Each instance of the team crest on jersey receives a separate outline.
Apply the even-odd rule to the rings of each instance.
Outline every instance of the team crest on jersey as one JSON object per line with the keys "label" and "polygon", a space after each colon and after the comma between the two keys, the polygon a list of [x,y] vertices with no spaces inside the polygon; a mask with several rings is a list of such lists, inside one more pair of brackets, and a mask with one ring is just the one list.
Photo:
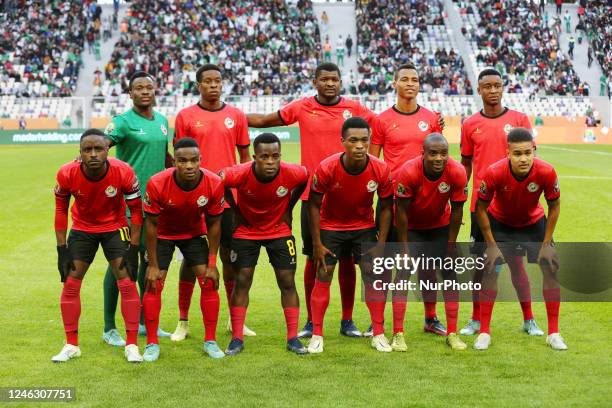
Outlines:
{"label": "team crest on jersey", "polygon": [[527,186],[527,190],[532,193],[535,192],[539,189],[539,185],[537,183],[533,182],[532,182]]}
{"label": "team crest on jersey", "polygon": [[113,186],[111,185],[106,188],[105,193],[107,197],[111,198],[117,195],[117,189]]}
{"label": "team crest on jersey", "polygon": [[198,206],[201,207],[205,206],[208,202],[208,199],[204,196],[202,195],[198,197],[197,202]]}
{"label": "team crest on jersey", "polygon": [[168,130],[164,124],[161,124],[160,128],[163,135],[166,136],[168,135]]}
{"label": "team crest on jersey", "polygon": [[480,193],[484,195],[487,194],[487,186],[484,180],[482,180],[480,185],[479,190]]}
{"label": "team crest on jersey", "polygon": [[509,124],[505,124],[503,129],[506,135],[507,134],[513,129],[513,126]]}
{"label": "team crest on jersey", "polygon": [[555,182],[553,190],[554,190],[554,193],[558,193],[560,191],[560,187],[558,179],[558,177]]}
{"label": "team crest on jersey", "polygon": [[438,185],[438,189],[440,193],[446,193],[450,190],[450,186],[446,182],[442,182]]}
{"label": "team crest on jersey", "polygon": [[224,121],[225,126],[229,129],[233,128],[235,124],[234,120],[229,117],[226,117]]}
{"label": "team crest on jersey", "polygon": [[146,205],[150,206],[151,204],[150,197],[148,193],[149,192],[145,192],[145,194],[143,200]]}
{"label": "team crest on jersey", "polygon": [[396,191],[398,195],[402,195],[405,194],[406,190],[402,183],[398,183],[398,185]]}
{"label": "team crest on jersey", "polygon": [[115,124],[111,121],[106,127],[104,132],[108,135],[110,135],[115,129]]}
{"label": "team crest on jersey", "polygon": [[352,117],[352,113],[348,110],[344,110],[343,113],[343,118],[346,120]]}
{"label": "team crest on jersey", "polygon": [[378,186],[378,182],[377,184],[374,180],[370,180],[367,185],[367,190],[368,192],[372,192],[376,191],[376,190]]}
{"label": "team crest on jersey", "polygon": [[279,186],[276,192],[277,196],[279,197],[283,197],[287,195],[288,191],[288,189],[287,188],[283,186]]}
{"label": "team crest on jersey", "polygon": [[194,125],[195,128],[199,128],[204,126],[202,122],[198,120]]}
{"label": "team crest on jersey", "polygon": [[418,124],[419,129],[424,132],[428,130],[429,128],[429,124],[426,122],[421,120]]}

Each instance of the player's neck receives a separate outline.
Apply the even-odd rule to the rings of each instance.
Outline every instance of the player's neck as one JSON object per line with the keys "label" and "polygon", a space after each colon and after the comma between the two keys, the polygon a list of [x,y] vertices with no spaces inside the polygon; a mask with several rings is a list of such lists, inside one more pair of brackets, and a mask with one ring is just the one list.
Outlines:
{"label": "player's neck", "polygon": [[210,111],[214,111],[219,110],[224,106],[223,102],[219,99],[208,101],[202,98],[201,98],[199,102],[200,107],[206,110]]}
{"label": "player's neck", "polygon": [[92,169],[83,164],[82,167],[83,171],[89,180],[97,181],[103,178],[106,174],[109,166],[108,161],[105,161],[103,166],[98,169]]}
{"label": "player's neck", "polygon": [[352,159],[345,153],[341,156],[341,161],[344,168],[349,174],[356,175],[360,173],[364,170],[368,163],[368,156],[366,155],[364,159],[358,160]]}
{"label": "player's neck", "polygon": [[145,107],[133,105],[133,109],[137,114],[146,118],[150,120],[153,119],[153,106],[147,106]]}
{"label": "player's neck", "polygon": [[411,114],[415,112],[418,108],[418,104],[417,103],[416,98],[398,98],[395,107],[398,112],[406,114]]}
{"label": "player's neck", "polygon": [[491,105],[483,104],[483,108],[482,113],[487,117],[495,117],[499,116],[504,112],[504,108],[502,104],[500,102],[499,104]]}
{"label": "player's neck", "polygon": [[423,172],[426,178],[431,181],[436,181],[442,176],[443,172],[437,173],[432,169],[428,168],[423,162]]}
{"label": "player's neck", "polygon": [[199,171],[198,177],[193,180],[188,180],[180,179],[179,174],[178,176],[178,171],[175,171],[174,175],[174,179],[176,183],[182,190],[186,191],[190,191],[196,188],[202,179],[203,175],[202,171]]}
{"label": "player's neck", "polygon": [[323,95],[317,94],[315,98],[317,102],[323,105],[333,105],[339,102],[340,96],[338,95],[331,97],[327,97]]}

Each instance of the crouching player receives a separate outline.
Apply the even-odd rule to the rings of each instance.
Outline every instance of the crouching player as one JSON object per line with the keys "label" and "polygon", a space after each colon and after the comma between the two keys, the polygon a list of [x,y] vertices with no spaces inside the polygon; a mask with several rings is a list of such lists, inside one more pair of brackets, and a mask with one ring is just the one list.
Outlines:
{"label": "crouching player", "polygon": [[[392,218],[392,205],[393,187],[389,168],[386,163],[367,153],[371,134],[369,124],[362,117],[352,117],[345,121],[342,128],[341,140],[345,151],[326,158],[318,167],[313,176],[309,200],[309,214],[313,239],[314,260],[317,276],[311,298],[311,305],[313,321],[313,335],[308,346],[309,353],[323,353],[323,319],[330,300],[330,287],[338,254],[350,251],[360,267],[363,276],[367,281],[370,269],[369,261],[362,256],[364,244],[378,241],[381,245],[386,241]],[[371,345],[380,351],[392,351],[390,346],[382,331],[385,302],[384,298],[370,301],[371,297],[366,294],[366,301],[373,324],[374,334]],[[381,205],[378,240],[374,219],[373,200],[377,191]]]}
{"label": "crouching player", "polygon": [[[448,143],[440,133],[431,133],[424,141],[422,155],[407,162],[398,170],[394,177],[395,192],[397,199],[397,208],[396,217],[398,242],[411,242],[410,251],[412,256],[418,256],[423,254],[427,257],[442,259],[448,255],[448,248],[455,244],[461,226],[464,203],[467,199],[467,177],[463,166],[448,156]],[[457,335],[457,319],[459,304],[457,291],[444,291],[445,308],[447,321],[447,343],[453,350],[465,350],[466,346]],[[394,350],[405,351],[407,347],[403,343],[403,326],[406,299],[405,293],[393,295],[393,305],[394,335],[392,343]],[[421,267],[418,272],[420,280],[436,283],[435,270]],[[423,291],[424,301],[435,302],[436,291]],[[454,271],[442,269],[443,280],[455,280],[456,276]]]}
{"label": "crouching player", "polygon": [[[66,343],[60,353],[52,357],[52,362],[64,362],[81,354],[78,342],[78,326],[81,309],[80,295],[81,283],[100,245],[115,277],[121,297],[121,308],[126,330],[125,356],[129,362],[141,362],[143,358],[139,353],[137,342],[140,302],[135,283],[138,266],[138,251],[142,222],[142,206],[138,180],[133,170],[128,164],[116,159],[108,158],[108,143],[104,133],[96,129],[89,129],[83,133],[80,139],[80,161],[73,161],[61,167],[57,175],[55,221],[59,273],[64,284],[61,296],[61,312],[66,335]],[[76,199],[71,211],[72,217],[72,227],[67,240],[68,209],[71,195]],[[129,229],[126,216],[126,201],[132,214],[132,221]]]}
{"label": "crouching player", "polygon": [[[490,330],[490,322],[497,291],[497,276],[494,265],[504,259],[526,253],[529,263],[538,263],[543,275],[543,297],[545,302],[548,320],[548,334],[546,343],[555,350],[567,350],[566,345],[558,330],[558,321],[560,305],[560,287],[555,275],[560,265],[553,242],[553,235],[560,212],[560,190],[556,172],[550,164],[534,157],[533,137],[530,131],[524,128],[514,128],[508,134],[508,157],[493,164],[487,169],[479,189],[476,216],[486,243],[485,258],[485,269],[480,296],[481,301],[480,318],[481,324],[480,333],[474,344],[474,348],[480,350],[488,349],[491,341]],[[544,210],[539,201],[543,193],[548,205],[548,218],[544,215]]]}
{"label": "crouching player", "polygon": [[[309,174],[304,166],[281,162],[281,143],[277,136],[271,133],[263,133],[254,140],[254,163],[246,163],[226,168],[220,172],[225,186],[225,196],[237,215],[238,224],[232,236],[231,259],[237,274],[236,284],[233,290],[230,302],[230,310],[233,337],[226,351],[227,355],[236,355],[244,349],[243,330],[249,299],[249,291],[251,286],[261,247],[265,247],[275,272],[277,283],[281,292],[281,300],[287,327],[287,349],[297,354],[306,354],[307,350],[299,340],[297,330],[299,319],[299,301],[294,279],[296,268],[296,248],[291,229],[292,211],[306,186]],[[237,189],[237,203],[235,202],[230,188]]]}
{"label": "crouching player", "polygon": [[184,138],[177,141],[174,147],[174,159],[175,167],[167,169],[151,177],[147,185],[144,202],[145,220],[145,240],[149,262],[146,278],[146,291],[143,298],[143,305],[147,338],[147,345],[143,356],[145,361],[154,361],[159,358],[160,350],[158,339],[158,330],[161,305],[161,296],[165,279],[175,248],[178,247],[184,256],[187,266],[192,267],[195,272],[201,291],[200,304],[205,329],[204,350],[211,358],[221,358],[225,356],[216,343],[216,330],[219,308],[218,282],[219,274],[216,265],[216,256],[220,242],[221,215],[223,211],[223,183],[217,175],[200,167],[200,153],[197,142],[191,138]]}

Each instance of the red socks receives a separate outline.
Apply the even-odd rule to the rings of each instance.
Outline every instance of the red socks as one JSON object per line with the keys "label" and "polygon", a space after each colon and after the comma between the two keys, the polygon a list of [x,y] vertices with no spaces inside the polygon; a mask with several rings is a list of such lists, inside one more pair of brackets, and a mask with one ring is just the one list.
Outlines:
{"label": "red socks", "polygon": [[322,329],[324,316],[330,300],[330,290],[331,282],[323,282],[316,279],[315,282],[311,297],[311,306],[312,312],[313,332],[314,335],[323,336],[323,331]]}
{"label": "red socks", "polygon": [[283,307],[287,329],[287,340],[297,337],[298,332],[299,312],[299,307]]}
{"label": "red socks", "polygon": [[304,281],[305,301],[307,309],[307,320],[312,321],[311,301],[311,297],[313,289],[315,284],[316,272],[313,261],[307,258],[305,267],[304,272]]}
{"label": "red socks", "polygon": [[529,320],[534,318],[532,313],[531,302],[530,286],[527,273],[526,272],[522,256],[513,256],[508,258],[507,262],[511,272],[511,279],[519,300],[523,315],[523,320]]}
{"label": "red socks", "polygon": [[548,334],[559,333],[558,324],[560,305],[560,288],[554,288],[552,289],[543,289],[543,295],[544,299],[547,313],[548,325]]}
{"label": "red socks", "polygon": [[230,306],[230,311],[232,330],[232,338],[236,338],[242,340],[244,337],[243,332],[244,324],[246,316],[247,307],[235,306]]}
{"label": "red socks", "polygon": [[339,259],[339,273],[338,275],[340,290],[342,309],[342,320],[352,320],[355,296],[356,280],[356,271],[354,261],[352,257],[344,257]]}
{"label": "red socks", "polygon": [[61,312],[66,336],[66,343],[71,345],[78,346],[78,324],[81,312],[80,291],[82,281],[71,277],[67,277],[62,290],[60,301]]}
{"label": "red socks", "polygon": [[156,282],[156,294],[146,290],[142,301],[147,338],[147,344],[159,344],[157,333],[159,325],[159,321],[161,306],[161,294],[163,290],[164,283],[161,279]]}
{"label": "red socks", "polygon": [[179,320],[188,320],[188,316],[193,292],[195,286],[195,282],[179,280],[178,302],[179,312]]}
{"label": "red socks", "polygon": [[126,345],[137,344],[137,339],[140,314],[140,299],[135,282],[128,278],[117,280],[117,285],[121,295],[121,309],[125,324],[126,330]]}
{"label": "red socks", "polygon": [[431,319],[436,317],[437,316],[436,309],[436,302],[423,302],[424,304],[424,310],[425,318],[427,319]]}
{"label": "red socks", "polygon": [[364,287],[365,295],[365,301],[369,311],[372,323],[373,335],[376,336],[384,333],[384,315],[386,303],[386,292],[381,290],[376,290],[373,286],[373,282],[366,282]]}
{"label": "red socks", "polygon": [[446,317],[447,321],[447,334],[453,333],[457,333],[457,323],[459,304],[459,296],[458,292],[454,291],[450,291],[448,292],[444,292],[445,310]]}
{"label": "red socks", "polygon": [[480,293],[480,333],[485,333],[490,334],[490,324],[492,312],[497,292],[496,290],[481,290]]}
{"label": "red socks", "polygon": [[392,302],[393,322],[393,335],[400,332],[404,332],[404,323],[407,305],[407,302],[406,298],[401,299],[399,298],[394,298]]}
{"label": "red socks", "polygon": [[[203,317],[203,321],[205,329],[205,336],[204,341],[216,341],[216,329],[218,320],[220,301],[218,291],[214,286],[213,280],[207,280],[204,283],[204,277],[197,277],[201,290],[200,305]],[[233,281],[232,283],[232,289],[233,287]]]}

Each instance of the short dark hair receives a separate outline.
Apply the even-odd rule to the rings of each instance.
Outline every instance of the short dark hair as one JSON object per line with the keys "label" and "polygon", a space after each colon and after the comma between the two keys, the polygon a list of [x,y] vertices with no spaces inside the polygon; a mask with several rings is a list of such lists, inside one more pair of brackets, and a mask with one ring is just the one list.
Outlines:
{"label": "short dark hair", "polygon": [[507,140],[508,144],[512,143],[533,142],[533,136],[530,130],[520,127],[516,127],[518,128],[514,128],[508,133]]}
{"label": "short dark hair", "polygon": [[205,71],[209,71],[211,70],[218,71],[221,75],[222,73],[220,67],[214,64],[206,64],[198,68],[196,72],[196,80],[198,83],[202,80],[202,76]]}
{"label": "short dark hair", "polygon": [[189,137],[183,137],[178,140],[174,145],[174,150],[175,152],[180,149],[183,148],[191,148],[196,147],[194,148],[199,148],[199,146],[197,142],[193,138]]}
{"label": "short dark hair", "polygon": [[262,133],[255,138],[253,143],[253,147],[254,151],[260,144],[272,144],[277,143],[281,148],[281,142],[277,135],[273,134],[275,133],[265,132],[267,133]]}
{"label": "short dark hair", "polygon": [[502,77],[501,73],[497,70],[493,68],[487,68],[480,72],[478,76],[478,81],[479,81],[485,76],[491,76],[489,75],[497,76],[501,78],[503,78]]}
{"label": "short dark hair", "polygon": [[349,129],[365,129],[370,130],[370,127],[367,121],[363,118],[358,116],[355,116],[350,118],[345,121],[342,127],[342,138],[344,138],[346,133]]}
{"label": "short dark hair", "polygon": [[148,78],[155,83],[155,78],[150,74],[144,71],[135,71],[130,77],[128,85],[128,89],[131,90],[133,85],[133,83],[136,79],[141,78]]}
{"label": "short dark hair", "polygon": [[106,138],[106,134],[102,131],[98,129],[94,128],[92,128],[85,130],[82,134],[79,141],[82,141],[85,137],[92,136],[99,136],[105,138]]}
{"label": "short dark hair", "polygon": [[423,145],[424,146],[426,146],[432,143],[441,142],[448,144],[448,142],[446,138],[440,133],[434,132],[435,133],[430,133],[425,139]]}
{"label": "short dark hair", "polygon": [[318,78],[322,71],[337,72],[339,77],[341,78],[341,72],[339,68],[336,64],[329,62],[319,64],[316,68],[315,73],[315,79]]}
{"label": "short dark hair", "polygon": [[399,65],[395,70],[394,75],[394,79],[397,79],[400,71],[404,69],[411,69],[417,71],[417,75],[418,73],[418,71],[415,65],[411,63],[406,63]]}

